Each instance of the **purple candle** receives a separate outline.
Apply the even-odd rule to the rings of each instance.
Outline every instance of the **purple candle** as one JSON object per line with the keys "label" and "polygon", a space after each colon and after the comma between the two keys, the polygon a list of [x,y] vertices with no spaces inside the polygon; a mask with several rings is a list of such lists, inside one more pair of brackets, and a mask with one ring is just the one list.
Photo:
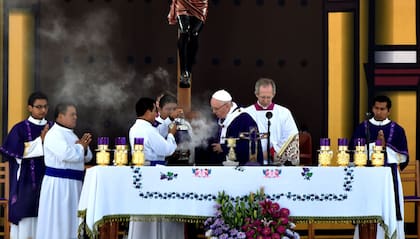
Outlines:
{"label": "purple candle", "polygon": [[98,145],[108,145],[109,143],[109,137],[98,137]]}
{"label": "purple candle", "polygon": [[347,138],[339,138],[338,141],[338,146],[348,146],[348,142]]}
{"label": "purple candle", "polygon": [[115,140],[115,145],[126,145],[126,138],[124,137],[117,137]]}
{"label": "purple candle", "polygon": [[144,138],[134,138],[134,144],[137,145],[143,145],[144,143]]}
{"label": "purple candle", "polygon": [[356,138],[355,141],[355,145],[358,146],[364,146],[365,144],[365,139],[363,138]]}
{"label": "purple candle", "polygon": [[328,138],[321,138],[320,141],[320,146],[330,146],[330,139]]}

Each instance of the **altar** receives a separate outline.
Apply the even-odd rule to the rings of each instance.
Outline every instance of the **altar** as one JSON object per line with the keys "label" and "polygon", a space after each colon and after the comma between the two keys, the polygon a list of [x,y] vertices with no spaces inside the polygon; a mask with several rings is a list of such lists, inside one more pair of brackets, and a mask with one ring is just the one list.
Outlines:
{"label": "altar", "polygon": [[188,167],[184,166],[172,167],[95,166],[87,170],[79,204],[80,227],[91,237],[96,236],[101,225],[107,222],[116,221],[129,221],[132,215],[141,220],[169,220],[185,222],[192,222],[201,220],[214,215],[215,199],[220,191],[224,191],[233,197],[246,195],[263,187],[265,193],[269,199],[276,201],[283,207],[290,208],[291,216],[296,223],[305,222],[372,223],[381,223],[385,229],[388,237],[395,233],[397,221],[396,217],[392,175],[390,169],[386,167],[236,167]]}

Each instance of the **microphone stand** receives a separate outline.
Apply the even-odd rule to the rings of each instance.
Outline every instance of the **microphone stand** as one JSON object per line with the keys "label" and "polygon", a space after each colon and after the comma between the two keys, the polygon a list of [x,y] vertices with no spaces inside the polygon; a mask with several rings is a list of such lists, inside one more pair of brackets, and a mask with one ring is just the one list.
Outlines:
{"label": "microphone stand", "polygon": [[369,123],[370,115],[371,115],[368,111],[366,114],[366,120],[367,124],[366,122],[365,132],[367,151],[367,157],[368,161],[367,165],[371,165],[371,162],[369,156],[370,158],[370,136]]}
{"label": "microphone stand", "polygon": [[271,157],[270,142],[270,129],[271,123],[269,118],[268,120],[268,124],[267,139],[267,164],[270,165],[271,165]]}
{"label": "microphone stand", "polygon": [[271,124],[270,119],[271,119],[273,115],[272,112],[268,111],[265,115],[268,121],[267,140],[267,164],[270,165],[272,164],[270,148],[270,135],[271,137],[270,128]]}

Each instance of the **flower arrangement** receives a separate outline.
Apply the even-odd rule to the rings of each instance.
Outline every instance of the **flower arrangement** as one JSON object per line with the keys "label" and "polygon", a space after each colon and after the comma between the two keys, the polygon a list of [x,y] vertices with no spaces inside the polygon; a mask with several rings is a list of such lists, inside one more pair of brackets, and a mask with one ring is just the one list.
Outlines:
{"label": "flower arrangement", "polygon": [[204,223],[204,227],[206,231],[205,236],[211,239],[228,239],[232,238],[245,239],[253,238],[262,239],[300,239],[299,233],[294,232],[295,224],[289,219],[290,211],[286,208],[281,208],[279,204],[266,198],[262,188],[261,190],[243,197],[232,198],[223,191],[219,193],[216,202],[216,215],[207,219]]}

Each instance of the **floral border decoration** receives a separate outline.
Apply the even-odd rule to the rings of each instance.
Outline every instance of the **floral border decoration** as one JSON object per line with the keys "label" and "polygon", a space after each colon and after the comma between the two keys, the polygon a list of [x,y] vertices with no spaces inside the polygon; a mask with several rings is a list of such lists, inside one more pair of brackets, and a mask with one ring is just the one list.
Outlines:
{"label": "floral border decoration", "polygon": [[169,181],[170,181],[177,178],[178,174],[173,172],[170,172],[170,171],[166,173],[162,173],[161,171],[160,175],[160,179],[162,180],[166,180],[165,179]]}
{"label": "floral border decoration", "polygon": [[[139,197],[146,199],[163,199],[167,200],[171,199],[186,200],[211,201],[216,199],[218,195],[212,194],[206,194],[191,192],[157,192],[159,191],[151,192],[142,192],[142,173],[140,167],[132,167],[133,175],[133,184],[136,189],[139,189]],[[284,198],[295,201],[342,201],[347,199],[348,197],[347,193],[339,194],[332,193],[310,194],[298,194],[290,192],[285,193],[271,194],[266,194],[267,199],[275,201]],[[343,191],[348,192],[352,190],[352,184],[354,181],[354,167],[344,167],[344,174]],[[240,197],[231,197],[230,200],[238,200],[244,202],[248,200],[248,196],[242,196]],[[308,175],[301,174],[308,181],[307,177],[311,178],[314,174]],[[171,173],[172,174],[177,175],[177,173]],[[303,172],[309,172],[308,170]],[[191,172],[194,174],[194,171]]]}
{"label": "floral border decoration", "polygon": [[310,168],[304,167],[302,168],[302,172],[301,174],[305,180],[310,180],[313,175],[313,173]]}
{"label": "floral border decoration", "polygon": [[132,166],[131,167],[133,174],[133,184],[134,188],[138,189],[142,189],[142,173],[140,167],[136,167]]}

